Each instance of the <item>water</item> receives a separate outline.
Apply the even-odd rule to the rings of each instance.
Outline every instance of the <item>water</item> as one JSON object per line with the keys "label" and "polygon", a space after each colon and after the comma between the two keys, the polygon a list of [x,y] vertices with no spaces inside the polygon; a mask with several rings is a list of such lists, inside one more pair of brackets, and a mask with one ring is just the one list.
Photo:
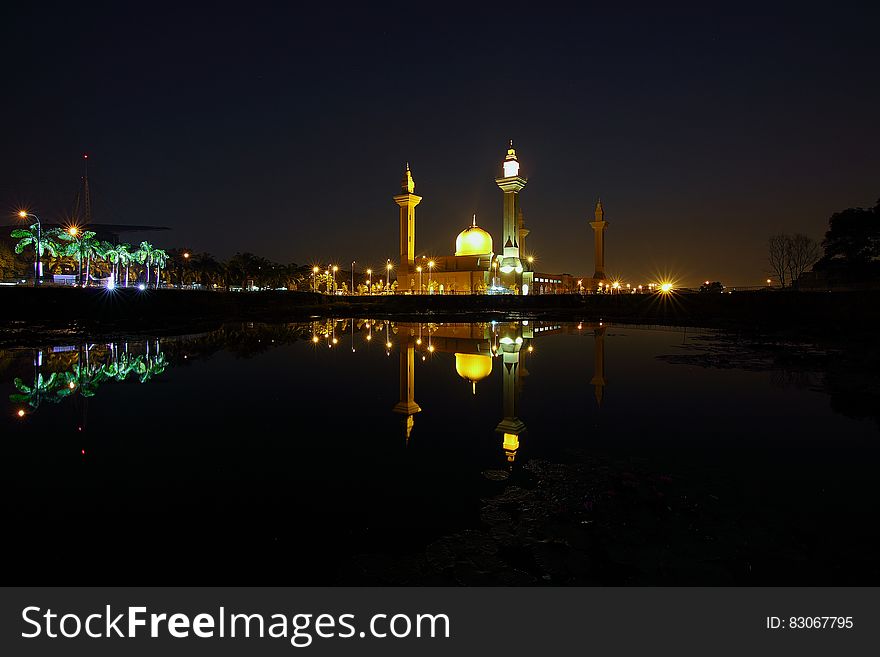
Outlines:
{"label": "water", "polygon": [[878,424],[869,411],[843,402],[836,354],[788,346],[777,353],[734,337],[706,331],[583,323],[518,322],[421,324],[379,320],[324,320],[301,324],[229,325],[207,334],[175,337],[135,336],[68,343],[56,336],[37,346],[0,349],[0,399],[8,400],[2,422],[6,458],[3,479],[7,550],[16,566],[8,581],[72,584],[135,581],[155,583],[312,584],[816,584],[877,582],[874,478]]}

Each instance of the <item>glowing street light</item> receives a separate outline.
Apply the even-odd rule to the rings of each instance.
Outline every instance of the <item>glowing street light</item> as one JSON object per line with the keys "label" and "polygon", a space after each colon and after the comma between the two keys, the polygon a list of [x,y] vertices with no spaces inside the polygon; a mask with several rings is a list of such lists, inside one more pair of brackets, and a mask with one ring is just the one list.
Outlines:
{"label": "glowing street light", "polygon": [[369,278],[368,283],[368,294],[372,296],[372,269],[368,268],[366,272]]}
{"label": "glowing street light", "polygon": [[38,216],[25,210],[18,211],[18,216],[23,219],[30,217],[36,221],[37,229],[37,241],[35,245],[34,288],[38,285],[41,272],[41,265],[40,260],[41,250],[41,223]]}
{"label": "glowing street light", "polygon": [[388,258],[386,265],[386,294],[390,294],[390,273],[393,266]]}
{"label": "glowing street light", "polygon": [[416,269],[419,275],[419,294],[423,293],[422,292],[422,268],[420,264]]}
{"label": "glowing street light", "polygon": [[313,278],[313,292],[317,293],[317,287],[316,278],[317,274],[319,271],[319,267],[317,266],[313,266],[312,270]]}
{"label": "glowing street light", "polygon": [[659,287],[661,293],[668,294],[672,292],[673,288],[673,284],[670,282],[662,282]]}
{"label": "glowing street light", "polygon": [[78,276],[80,285],[85,287],[82,278],[82,262],[83,258],[81,240],[79,234],[79,229],[75,224],[67,229],[67,233],[77,241],[77,248],[79,252],[79,274]]}
{"label": "glowing street light", "polygon": [[433,260],[429,260],[427,264],[429,269],[428,282],[429,293],[431,293],[432,292],[431,287],[431,282],[432,272],[435,265],[435,261]]}
{"label": "glowing street light", "polygon": [[351,264],[351,283],[350,294],[353,295],[355,294],[354,279],[354,266],[356,263],[356,261],[352,261]]}

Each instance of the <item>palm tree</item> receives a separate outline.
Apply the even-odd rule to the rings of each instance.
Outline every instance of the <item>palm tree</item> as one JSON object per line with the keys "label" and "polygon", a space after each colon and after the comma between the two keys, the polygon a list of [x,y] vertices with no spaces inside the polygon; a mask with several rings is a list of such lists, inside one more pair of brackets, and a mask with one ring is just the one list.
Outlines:
{"label": "palm tree", "polygon": [[142,241],[134,255],[135,260],[146,267],[146,286],[149,287],[151,266],[152,267],[155,248],[148,241]]}
{"label": "palm tree", "polygon": [[117,265],[120,259],[120,254],[118,246],[114,246],[112,243],[105,241],[101,241],[99,251],[101,255],[110,264],[110,283],[111,287],[115,287],[117,279]]}
{"label": "palm tree", "polygon": [[135,260],[135,254],[131,250],[131,245],[124,243],[116,246],[117,257],[119,265],[125,265],[125,287],[128,287],[129,283],[129,276],[131,263]]}
{"label": "palm tree", "polygon": [[49,253],[53,258],[58,254],[59,246],[57,239],[58,229],[41,230],[37,223],[35,223],[26,228],[16,228],[11,233],[11,237],[19,240],[14,249],[16,254],[21,254],[27,246],[33,245],[35,252],[35,286],[36,281],[39,276],[39,262],[44,253]]}
{"label": "palm tree", "polygon": [[156,289],[160,288],[159,287],[161,271],[167,262],[168,258],[168,253],[161,249],[154,249],[153,254],[153,261],[157,264],[156,279]]}
{"label": "palm tree", "polygon": [[82,286],[83,268],[84,259],[86,263],[86,269],[85,276],[88,281],[91,257],[97,253],[97,247],[98,243],[95,239],[96,232],[90,231],[81,231],[74,229],[64,232],[59,232],[58,237],[68,244],[65,249],[65,254],[74,257],[77,261],[79,265],[79,275],[80,283]]}

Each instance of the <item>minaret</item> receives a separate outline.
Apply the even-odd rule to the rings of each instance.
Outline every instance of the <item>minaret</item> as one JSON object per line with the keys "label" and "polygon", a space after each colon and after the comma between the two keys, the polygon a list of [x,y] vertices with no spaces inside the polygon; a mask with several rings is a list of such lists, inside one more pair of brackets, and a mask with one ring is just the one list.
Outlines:
{"label": "minaret", "polygon": [[415,185],[408,163],[401,183],[402,193],[392,198],[400,207],[400,262],[398,270],[398,291],[410,290],[412,286],[412,278],[415,273],[415,208],[423,198],[413,193]]}
{"label": "minaret", "polygon": [[591,385],[593,385],[597,405],[601,407],[606,383],[604,369],[604,348],[605,326],[599,326],[594,329],[594,375],[591,381]]}
{"label": "minaret", "polygon": [[602,280],[606,279],[604,258],[605,253],[604,246],[604,232],[608,224],[604,218],[604,209],[600,199],[597,203],[595,210],[595,221],[590,223],[594,230],[595,260],[595,272],[593,276],[593,280]]}
{"label": "minaret", "polygon": [[519,283],[523,269],[520,258],[519,229],[519,222],[520,216],[518,195],[527,183],[527,179],[519,176],[519,170],[520,166],[511,140],[503,164],[503,177],[495,179],[496,183],[504,193],[503,210],[503,231],[502,236],[503,254],[500,270],[503,275],[502,280],[506,285]]}
{"label": "minaret", "polygon": [[526,239],[530,232],[525,226],[523,213],[521,208],[518,208],[518,232],[520,253],[524,255],[528,255],[526,244]]}

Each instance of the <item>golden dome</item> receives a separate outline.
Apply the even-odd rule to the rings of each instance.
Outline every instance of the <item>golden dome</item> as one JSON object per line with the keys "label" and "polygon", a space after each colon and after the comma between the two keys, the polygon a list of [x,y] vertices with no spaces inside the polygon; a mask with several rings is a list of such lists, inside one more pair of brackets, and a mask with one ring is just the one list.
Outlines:
{"label": "golden dome", "polygon": [[489,356],[477,354],[473,354],[455,353],[456,371],[459,376],[473,383],[475,393],[475,383],[489,376],[492,371],[492,360]]}
{"label": "golden dome", "polygon": [[477,226],[474,219],[474,223],[459,234],[456,239],[456,256],[464,256],[487,255],[492,253],[493,245],[492,238],[490,234]]}

